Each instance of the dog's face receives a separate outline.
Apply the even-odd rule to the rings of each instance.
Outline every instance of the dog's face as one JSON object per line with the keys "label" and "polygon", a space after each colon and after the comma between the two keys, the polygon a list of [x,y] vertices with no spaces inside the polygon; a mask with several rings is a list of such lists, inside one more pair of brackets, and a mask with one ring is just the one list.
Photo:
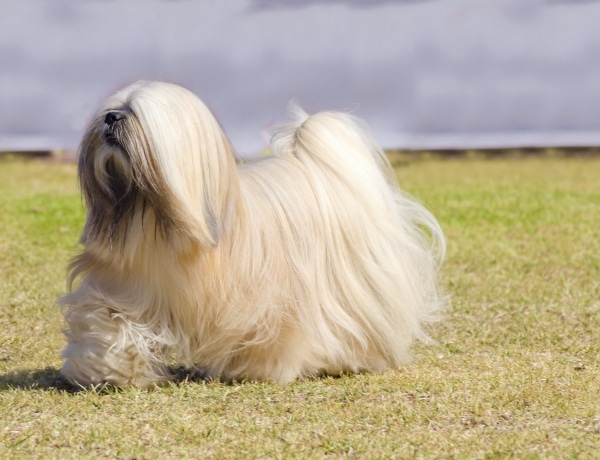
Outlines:
{"label": "dog's face", "polygon": [[195,239],[202,244],[215,245],[218,238],[218,214],[226,195],[226,185],[234,159],[226,139],[214,117],[195,95],[180,87],[164,83],[148,83],[140,82],[130,86],[111,97],[93,118],[82,140],[78,154],[78,172],[82,190],[88,210],[88,218],[82,240],[85,245],[89,240],[124,241],[130,228],[139,221],[143,224],[145,218],[154,222],[154,233],[167,239],[175,232]]}
{"label": "dog's face", "polygon": [[[78,171],[81,187],[88,209],[88,222],[82,239],[84,243],[90,238],[100,236],[111,241],[119,234],[119,227],[130,225],[136,210],[136,206],[140,207],[143,215],[149,207],[156,215],[156,221],[163,232],[167,229],[170,215],[168,203],[162,201],[169,193],[164,189],[165,183],[164,178],[155,176],[162,174],[156,165],[148,165],[156,157],[132,104],[135,95],[133,90],[124,98],[123,92],[117,94],[98,112],[85,134],[79,150],[78,163]],[[123,237],[127,233],[120,232]]]}

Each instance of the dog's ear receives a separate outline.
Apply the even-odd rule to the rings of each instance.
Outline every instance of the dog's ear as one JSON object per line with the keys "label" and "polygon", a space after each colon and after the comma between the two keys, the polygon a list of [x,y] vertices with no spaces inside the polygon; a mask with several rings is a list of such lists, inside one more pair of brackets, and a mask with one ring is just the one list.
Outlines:
{"label": "dog's ear", "polygon": [[234,154],[229,142],[213,115],[195,95],[180,87],[164,83],[153,83],[134,92],[130,97],[129,105],[139,122],[147,142],[139,162],[145,166],[135,169],[144,170],[141,181],[149,180],[154,183],[154,196],[150,198],[158,218],[164,220],[169,230],[190,238],[204,246],[213,246],[218,243],[225,214],[239,188]]}

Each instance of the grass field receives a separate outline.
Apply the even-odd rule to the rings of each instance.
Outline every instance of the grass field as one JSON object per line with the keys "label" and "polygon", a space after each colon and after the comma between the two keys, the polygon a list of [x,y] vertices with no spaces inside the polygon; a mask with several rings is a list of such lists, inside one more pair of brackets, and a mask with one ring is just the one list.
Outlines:
{"label": "grass field", "polygon": [[448,239],[448,258],[443,270],[443,284],[453,300],[445,320],[430,329],[438,344],[416,346],[412,365],[380,375],[362,375],[297,382],[285,387],[264,383],[225,384],[197,382],[178,383],[152,391],[126,390],[75,392],[59,377],[62,318],[53,303],[64,290],[66,261],[74,252],[84,217],[73,165],[9,160],[0,162],[0,458],[319,458],[323,457],[378,458],[597,458],[600,453],[600,158],[476,159],[458,160],[425,159],[400,164],[397,170],[403,188],[425,202],[438,218]]}

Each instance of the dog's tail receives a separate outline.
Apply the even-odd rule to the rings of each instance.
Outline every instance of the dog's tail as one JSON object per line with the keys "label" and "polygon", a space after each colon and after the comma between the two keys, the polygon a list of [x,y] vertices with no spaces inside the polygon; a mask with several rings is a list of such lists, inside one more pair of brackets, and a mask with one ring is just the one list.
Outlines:
{"label": "dog's tail", "polygon": [[437,281],[437,274],[445,256],[445,240],[438,222],[426,208],[399,188],[396,175],[385,153],[372,138],[365,123],[352,115],[338,112],[322,112],[310,116],[293,100],[288,109],[293,121],[276,132],[271,143],[271,154],[286,160],[299,162],[318,199],[322,215],[332,223],[338,234],[332,241],[344,240],[354,260],[353,264],[370,268],[363,274],[378,297],[387,297],[391,303],[400,302],[405,314],[403,320],[416,337],[427,339],[419,323],[436,318],[438,309],[445,304],[445,298],[441,295]]}
{"label": "dog's tail", "polygon": [[356,192],[353,196],[362,197],[362,201],[372,208],[374,203],[381,204],[372,211],[388,212],[385,205],[391,200],[401,207],[400,211],[410,222],[427,231],[436,261],[440,266],[445,257],[446,246],[442,230],[434,216],[422,205],[399,187],[396,173],[383,150],[372,138],[368,125],[362,120],[350,114],[342,112],[326,111],[309,116],[294,98],[288,106],[288,113],[292,121],[275,132],[271,142],[271,155],[279,157],[293,156],[301,160],[308,159],[318,161],[322,168],[327,168]]}

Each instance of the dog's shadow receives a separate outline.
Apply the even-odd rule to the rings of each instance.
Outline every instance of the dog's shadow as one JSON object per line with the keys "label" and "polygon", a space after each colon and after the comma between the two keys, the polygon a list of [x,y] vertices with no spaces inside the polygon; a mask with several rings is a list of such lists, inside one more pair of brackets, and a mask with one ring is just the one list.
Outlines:
{"label": "dog's shadow", "polygon": [[[98,391],[109,390],[114,387],[110,385],[101,385],[91,388],[87,388],[73,385],[65,378],[60,373],[58,369],[51,367],[47,367],[42,369],[25,369],[0,375],[0,393],[11,390],[32,391],[54,391],[71,393],[75,393],[92,390]],[[200,371],[192,371],[181,368],[171,368],[171,383],[175,385],[196,382],[208,382],[213,380],[208,378]]]}
{"label": "dog's shadow", "polygon": [[11,390],[23,390],[34,391],[38,390],[47,391],[63,391],[71,393],[82,390],[72,385],[60,374],[58,369],[50,367],[40,369],[25,369],[0,375],[0,392]]}

